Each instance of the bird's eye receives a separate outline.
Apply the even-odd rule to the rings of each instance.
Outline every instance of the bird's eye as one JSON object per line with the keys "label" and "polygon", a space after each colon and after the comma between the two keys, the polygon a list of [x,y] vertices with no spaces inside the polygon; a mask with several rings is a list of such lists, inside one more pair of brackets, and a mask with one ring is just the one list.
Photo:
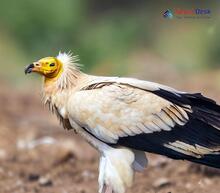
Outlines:
{"label": "bird's eye", "polygon": [[51,63],[50,66],[51,67],[55,66],[55,63]]}

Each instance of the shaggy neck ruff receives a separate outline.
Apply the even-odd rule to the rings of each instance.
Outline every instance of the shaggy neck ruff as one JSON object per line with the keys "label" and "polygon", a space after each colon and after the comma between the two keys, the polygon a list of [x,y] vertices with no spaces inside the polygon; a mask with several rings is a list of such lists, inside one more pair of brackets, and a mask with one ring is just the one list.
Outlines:
{"label": "shaggy neck ruff", "polygon": [[[60,52],[56,58],[61,65],[60,72],[57,77],[49,78],[45,77],[43,86],[42,99],[42,100],[45,105],[47,104],[49,105],[49,109],[52,110],[53,113],[59,104],[56,104],[57,102],[54,97],[58,92],[63,91],[69,91],[67,90],[75,87],[77,83],[77,79],[79,79],[81,74],[80,69],[80,65],[77,63],[79,60],[77,56],[74,56],[70,53],[62,53]],[[61,106],[62,101],[59,101],[59,102]],[[65,95],[66,92],[61,92]]]}
{"label": "shaggy neck ruff", "polygon": [[76,81],[81,73],[80,70],[80,66],[77,62],[79,61],[78,56],[73,56],[72,53],[63,53],[59,52],[58,56],[56,58],[60,64],[60,70],[59,68],[60,73],[58,73],[58,76],[51,78],[45,77],[45,79],[44,81],[46,86],[48,86],[53,85],[50,83],[54,83],[54,85],[57,89],[61,90],[70,88],[76,85]]}

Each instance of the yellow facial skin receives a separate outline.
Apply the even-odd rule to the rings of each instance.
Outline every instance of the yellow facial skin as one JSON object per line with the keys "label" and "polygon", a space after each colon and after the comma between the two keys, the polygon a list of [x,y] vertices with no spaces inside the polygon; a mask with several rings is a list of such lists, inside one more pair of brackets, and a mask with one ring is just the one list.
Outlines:
{"label": "yellow facial skin", "polygon": [[59,77],[63,70],[62,64],[57,58],[53,57],[45,57],[47,58],[43,58],[36,62],[35,62],[27,67],[25,70],[25,73],[29,73],[34,72],[38,73],[44,76],[47,80],[51,80]]}

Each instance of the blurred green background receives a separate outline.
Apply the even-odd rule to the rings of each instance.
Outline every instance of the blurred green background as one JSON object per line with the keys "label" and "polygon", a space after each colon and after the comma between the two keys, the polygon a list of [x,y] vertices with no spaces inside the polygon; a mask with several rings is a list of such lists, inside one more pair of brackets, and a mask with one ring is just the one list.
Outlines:
{"label": "blurred green background", "polygon": [[[1,66],[0,79],[6,79],[13,83],[18,85],[24,82],[24,77],[23,72],[24,66],[42,57],[49,56],[56,56],[59,51],[73,51],[73,53],[80,56],[80,63],[84,65],[83,70],[87,72],[105,75],[132,75],[137,76],[138,72],[145,78],[151,78],[152,68],[159,77],[167,74],[160,71],[164,68],[173,69],[178,72],[186,74],[200,71],[217,70],[220,66],[220,15],[219,8],[220,2],[216,1],[177,1],[171,1],[122,0],[108,1],[94,0],[50,0],[46,1],[42,0],[30,0],[8,1],[0,0],[0,64]],[[167,19],[163,18],[163,12],[168,9],[174,9],[176,8],[185,9],[202,8],[211,10],[210,18]],[[162,68],[162,63],[167,64]]]}

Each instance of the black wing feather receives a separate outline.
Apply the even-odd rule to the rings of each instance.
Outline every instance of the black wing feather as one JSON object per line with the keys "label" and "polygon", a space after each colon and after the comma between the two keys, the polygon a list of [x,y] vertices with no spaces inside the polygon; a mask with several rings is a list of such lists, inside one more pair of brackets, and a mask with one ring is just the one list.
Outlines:
{"label": "black wing feather", "polygon": [[[177,124],[171,131],[164,131],[156,132],[148,134],[140,134],[135,136],[131,136],[119,138],[117,145],[121,145],[140,150],[159,154],[167,156],[174,159],[185,159],[194,162],[217,168],[220,168],[220,106],[216,104],[216,102],[210,99],[205,97],[199,93],[192,94],[184,93],[175,93],[165,90],[161,89],[156,91],[151,92],[181,107],[185,107],[187,105],[191,105],[192,112],[188,112],[189,120],[186,124],[182,126]],[[197,145],[213,150],[210,154],[201,154],[200,155],[198,151],[198,157],[190,155],[186,153],[169,148],[165,144],[171,143],[176,141],[180,141],[186,144],[191,145],[195,147]]]}

